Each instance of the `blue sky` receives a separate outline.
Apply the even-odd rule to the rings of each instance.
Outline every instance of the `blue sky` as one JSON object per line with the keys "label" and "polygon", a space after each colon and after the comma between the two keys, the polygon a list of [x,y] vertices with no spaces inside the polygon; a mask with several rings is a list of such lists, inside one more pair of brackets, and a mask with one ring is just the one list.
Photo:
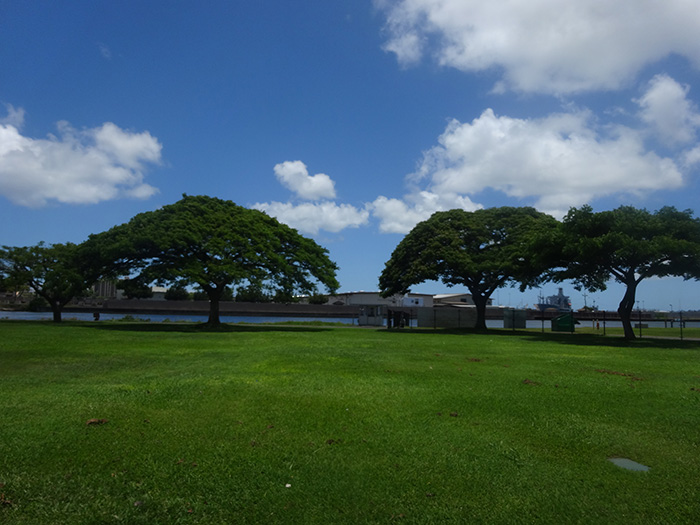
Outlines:
{"label": "blue sky", "polygon": [[[528,205],[560,217],[571,207],[590,203],[597,211],[625,204],[655,210],[665,205],[697,211],[700,167],[700,12],[687,0],[560,1],[529,2],[462,0],[333,0],[229,2],[159,1],[43,1],[21,2],[0,0],[0,244],[18,246],[39,243],[78,242],[142,213],[176,201],[185,193],[210,195],[265,210],[324,245],[338,264],[342,291],[376,290],[378,276],[397,243],[415,224],[441,209]],[[637,296],[644,308],[700,309],[699,283],[665,279],[643,281]],[[495,296],[498,303],[519,306],[535,303],[539,292],[504,289]],[[587,295],[585,302],[614,310],[623,293],[614,285],[608,292]],[[463,291],[428,282],[413,289],[425,293]],[[565,283],[577,309],[585,299]],[[557,293],[553,283],[542,290],[544,296]]]}

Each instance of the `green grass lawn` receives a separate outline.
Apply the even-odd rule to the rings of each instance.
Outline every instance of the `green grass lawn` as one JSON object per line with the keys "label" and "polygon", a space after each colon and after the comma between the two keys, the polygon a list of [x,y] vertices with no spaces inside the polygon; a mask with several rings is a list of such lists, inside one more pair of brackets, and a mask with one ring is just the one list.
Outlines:
{"label": "green grass lawn", "polygon": [[[209,333],[190,325],[139,323],[64,323],[4,321],[0,323],[0,523],[164,523],[697,523],[700,519],[700,342],[644,339],[629,343],[615,337],[500,331],[481,334],[412,330],[397,332],[349,327],[233,326]],[[626,457],[651,468],[645,472],[625,470],[609,462],[610,457]],[[86,425],[89,419],[107,419],[107,423]]]}

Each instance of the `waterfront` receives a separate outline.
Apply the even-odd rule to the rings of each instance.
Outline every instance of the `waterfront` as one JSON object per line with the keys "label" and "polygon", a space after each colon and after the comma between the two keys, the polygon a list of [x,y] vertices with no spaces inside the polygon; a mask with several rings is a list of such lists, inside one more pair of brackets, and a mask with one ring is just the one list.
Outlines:
{"label": "waterfront", "polygon": [[[297,316],[267,316],[221,315],[221,323],[243,324],[328,322],[355,325],[359,324],[356,317],[319,317]],[[115,313],[100,313],[100,321],[117,321],[125,318],[157,323],[166,322],[181,322],[204,323],[208,320],[206,315],[186,314]],[[0,311],[0,320],[24,320],[49,321],[53,318],[50,312]],[[597,324],[601,332],[606,328],[622,328],[620,321],[608,321],[604,323],[600,320],[580,320],[579,328],[595,328]],[[69,312],[64,312],[63,320],[94,321],[93,313],[88,312]],[[541,320],[530,320],[526,322],[526,329],[542,329],[543,325],[545,331],[551,331],[551,321],[545,320],[544,325]],[[651,328],[665,328],[663,320],[655,320],[643,319],[642,329]],[[503,319],[487,319],[487,328],[504,328]],[[700,321],[694,320],[685,322],[685,328],[700,328]],[[411,319],[411,326],[416,327],[416,319]],[[637,322],[633,320],[633,325],[638,329]],[[678,323],[674,322],[673,328],[678,327]]]}
{"label": "waterfront", "polygon": [[[358,323],[356,318],[301,317],[295,316],[233,316],[221,315],[220,319],[222,323],[269,323],[292,322],[312,322],[317,321],[339,323],[351,325]],[[125,318],[152,322],[182,322],[205,323],[208,319],[207,315],[131,313],[99,313],[99,321],[111,321],[120,320]],[[1,311],[0,319],[17,320],[52,320],[52,312]],[[85,312],[69,312],[63,312],[63,320],[94,321],[93,313]]]}

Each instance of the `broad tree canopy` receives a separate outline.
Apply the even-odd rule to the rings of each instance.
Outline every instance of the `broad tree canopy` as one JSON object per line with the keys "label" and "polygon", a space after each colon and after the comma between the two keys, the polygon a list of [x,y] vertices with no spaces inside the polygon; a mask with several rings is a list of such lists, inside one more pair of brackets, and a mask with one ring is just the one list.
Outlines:
{"label": "broad tree canopy", "polygon": [[429,280],[441,281],[449,286],[465,285],[471,293],[477,309],[477,329],[486,329],[485,313],[488,300],[494,291],[506,284],[520,283],[522,289],[538,282],[549,264],[544,247],[549,244],[558,222],[552,217],[528,207],[499,207],[468,212],[458,209],[435,213],[427,220],[416,225],[397,246],[381,274],[379,284],[384,295],[408,292],[411,286]]}
{"label": "broad tree canopy", "polygon": [[90,237],[84,244],[86,258],[102,262],[103,274],[120,275],[131,274],[136,281],[197,285],[206,293],[210,301],[209,324],[219,324],[219,302],[227,287],[238,283],[265,283],[287,294],[316,292],[318,282],[332,292],[339,286],[336,277],[337,266],[329,259],[327,251],[310,239],[262,212],[241,207],[230,201],[204,196],[185,196],[180,201],[157,210],[139,214],[127,223]]}
{"label": "broad tree canopy", "polygon": [[562,265],[565,269],[554,273],[557,280],[572,279],[580,287],[593,291],[604,289],[611,278],[626,286],[626,292],[618,307],[626,338],[634,339],[635,335],[631,323],[631,315],[635,301],[637,287],[642,280],[649,277],[680,276],[686,279],[700,279],[700,220],[692,216],[692,210],[679,211],[672,207],[665,207],[653,213],[646,210],[623,205],[615,210],[594,213],[590,205],[579,208],[572,208],[564,219],[561,227]]}
{"label": "broad tree canopy", "polygon": [[93,282],[81,265],[77,246],[71,243],[61,244],[56,244],[48,246],[41,243],[35,246],[25,247],[15,247],[3,246],[0,252],[0,275],[6,285],[16,286],[27,285],[39,296],[47,301],[52,311],[54,321],[60,322],[62,309],[70,300],[85,293]]}

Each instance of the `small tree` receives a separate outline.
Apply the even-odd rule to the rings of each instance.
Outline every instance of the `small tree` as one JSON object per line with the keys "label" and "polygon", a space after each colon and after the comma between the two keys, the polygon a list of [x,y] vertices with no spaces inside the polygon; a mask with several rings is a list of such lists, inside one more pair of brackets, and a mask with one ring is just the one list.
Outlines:
{"label": "small tree", "polygon": [[692,210],[679,211],[672,207],[665,207],[653,213],[625,205],[614,210],[595,213],[589,205],[578,209],[573,207],[564,219],[561,228],[561,252],[563,269],[555,272],[555,280],[573,279],[579,289],[584,288],[590,291],[604,290],[611,278],[624,285],[626,290],[618,308],[626,339],[635,339],[631,318],[637,288],[641,281],[649,277],[680,276],[686,279],[700,279],[700,220],[692,216]]}
{"label": "small tree", "polygon": [[185,301],[190,299],[190,295],[184,285],[178,284],[167,289],[164,295],[165,300],[172,301]]}
{"label": "small tree", "polygon": [[[2,263],[0,260],[0,292],[4,293],[9,303],[15,305],[24,301],[28,294],[29,288],[27,284],[23,282],[18,283],[6,278],[3,274],[1,267]],[[2,257],[1,252],[0,250],[0,257]]]}
{"label": "small tree", "polygon": [[313,294],[315,295],[311,295],[308,299],[309,304],[316,305],[324,305],[328,303],[328,297],[327,295],[319,294]]}
{"label": "small tree", "polygon": [[261,303],[268,303],[272,302],[272,297],[263,289],[261,285],[255,283],[251,283],[244,287],[240,287],[236,290],[235,299],[236,302]]}
{"label": "small tree", "polygon": [[476,306],[477,316],[476,329],[486,330],[486,306],[493,292],[508,283],[521,285],[521,289],[537,283],[550,265],[548,256],[557,223],[555,219],[532,208],[500,207],[467,212],[459,209],[435,213],[427,220],[416,225],[394,250],[380,277],[379,284],[384,296],[408,293],[410,286],[429,280],[439,280],[448,286],[463,285],[468,288]]}
{"label": "small tree", "polygon": [[84,270],[78,255],[78,247],[74,244],[70,243],[47,246],[40,242],[37,246],[23,247],[15,247],[3,246],[0,252],[0,271],[6,284],[19,286],[26,284],[40,297],[47,302],[53,314],[53,319],[56,323],[61,321],[63,307],[74,298],[85,294],[93,281]]}

